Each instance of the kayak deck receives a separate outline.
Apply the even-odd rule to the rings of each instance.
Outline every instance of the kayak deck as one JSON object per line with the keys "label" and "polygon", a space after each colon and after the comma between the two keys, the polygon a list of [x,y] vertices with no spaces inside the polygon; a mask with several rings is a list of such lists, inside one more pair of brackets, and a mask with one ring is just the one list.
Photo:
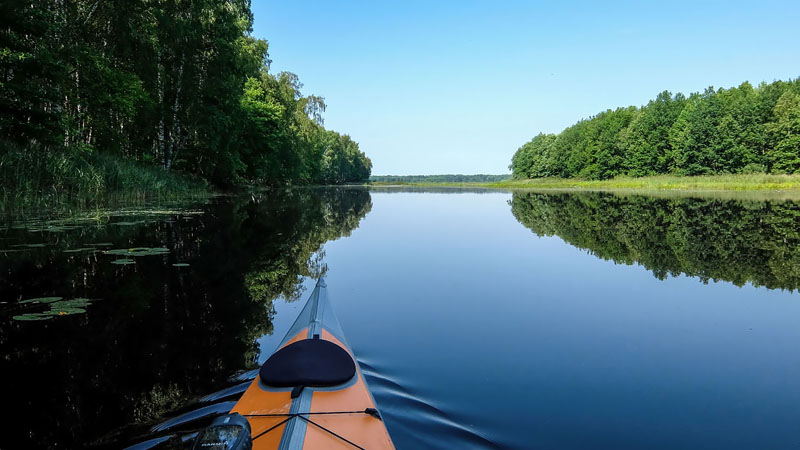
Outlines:
{"label": "kayak deck", "polygon": [[[355,363],[355,374],[348,381],[334,386],[316,387],[310,386],[276,387],[266,385],[260,376],[255,379],[231,411],[245,416],[251,424],[254,450],[278,449],[282,450],[307,449],[394,449],[393,445],[358,365]],[[278,347],[279,351],[290,345],[306,339],[320,339],[333,343],[345,350],[351,358],[355,359],[344,338],[338,322],[328,302],[326,285],[324,279],[320,279],[302,311]]]}

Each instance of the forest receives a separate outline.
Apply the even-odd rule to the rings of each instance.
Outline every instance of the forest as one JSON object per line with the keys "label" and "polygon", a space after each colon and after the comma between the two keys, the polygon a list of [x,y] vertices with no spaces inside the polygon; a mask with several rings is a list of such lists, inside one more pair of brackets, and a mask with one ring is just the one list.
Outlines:
{"label": "forest", "polygon": [[253,18],[249,0],[224,1],[194,0],[104,2],[84,0],[7,0],[0,3],[0,186],[6,192],[40,193],[50,191],[93,195],[134,185],[175,183],[175,175],[224,188],[245,185],[334,184],[368,179],[372,163],[348,135],[325,129],[322,115],[326,108],[323,97],[301,94],[302,84],[294,73],[271,73],[267,41],[252,37]]}
{"label": "forest", "polygon": [[675,94],[665,91],[642,107],[633,106],[605,111],[575,124],[556,134],[539,134],[516,151],[509,166],[515,179],[552,177],[594,179],[607,179],[619,176],[641,177],[660,174],[689,175],[756,173],[790,174],[800,172],[800,78],[794,80],[763,83],[756,87],[747,82],[730,89],[715,89],[710,87],[701,93]]}

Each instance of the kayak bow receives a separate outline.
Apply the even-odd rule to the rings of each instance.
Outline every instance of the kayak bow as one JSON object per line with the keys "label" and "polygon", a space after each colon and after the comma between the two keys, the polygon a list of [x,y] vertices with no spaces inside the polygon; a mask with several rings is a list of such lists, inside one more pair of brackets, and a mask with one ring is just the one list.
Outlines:
{"label": "kayak bow", "polygon": [[231,411],[246,417],[250,425],[253,450],[275,449],[282,450],[317,449],[394,449],[393,445],[363,376],[345,339],[327,297],[327,289],[324,279],[320,279],[304,307],[276,351],[261,368],[259,375],[252,383]]}

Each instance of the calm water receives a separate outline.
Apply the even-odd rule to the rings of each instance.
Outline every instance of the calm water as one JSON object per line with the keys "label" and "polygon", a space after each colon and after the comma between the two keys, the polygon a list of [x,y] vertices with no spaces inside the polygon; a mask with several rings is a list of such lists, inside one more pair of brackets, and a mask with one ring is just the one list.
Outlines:
{"label": "calm water", "polygon": [[[162,433],[149,433],[150,426],[202,407],[224,407],[231,398],[201,399],[206,394],[241,383],[231,377],[257,367],[273,351],[313,286],[313,277],[325,272],[333,305],[398,448],[576,448],[799,448],[800,440],[800,354],[795,350],[800,339],[800,204],[783,201],[643,197],[593,193],[531,193],[338,189],[286,191],[211,200],[208,204],[145,208],[62,222],[29,221],[0,231],[0,348],[4,397],[14,416],[4,424],[8,447],[117,447],[162,435],[175,435],[165,446],[180,448],[180,436],[203,424],[195,421]],[[36,297],[61,297],[78,303],[18,302]]]}

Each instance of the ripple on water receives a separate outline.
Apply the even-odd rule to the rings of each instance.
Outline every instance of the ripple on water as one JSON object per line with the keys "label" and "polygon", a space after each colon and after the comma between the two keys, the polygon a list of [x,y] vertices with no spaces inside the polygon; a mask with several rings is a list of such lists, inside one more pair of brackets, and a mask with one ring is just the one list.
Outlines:
{"label": "ripple on water", "polygon": [[[359,359],[359,365],[368,383],[373,395],[377,394],[386,400],[379,405],[382,413],[389,418],[389,432],[395,444],[401,448],[421,448],[436,449],[471,448],[500,449],[505,447],[483,436],[477,431],[466,426],[427,400],[411,392],[399,382],[393,379],[383,370],[379,370]],[[431,436],[440,437],[434,442],[430,441]],[[396,416],[398,420],[392,420],[392,416]]]}

